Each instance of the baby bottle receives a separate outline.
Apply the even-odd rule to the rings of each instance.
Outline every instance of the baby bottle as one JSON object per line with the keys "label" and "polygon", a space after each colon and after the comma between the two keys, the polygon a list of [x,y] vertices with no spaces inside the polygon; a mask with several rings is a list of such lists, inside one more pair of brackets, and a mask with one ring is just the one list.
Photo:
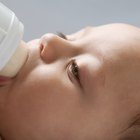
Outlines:
{"label": "baby bottle", "polygon": [[23,65],[26,60],[28,53],[28,48],[24,46],[22,40],[21,42],[23,35],[24,27],[23,25],[18,19],[13,12],[1,3],[0,4],[0,76],[13,77],[17,74]]}

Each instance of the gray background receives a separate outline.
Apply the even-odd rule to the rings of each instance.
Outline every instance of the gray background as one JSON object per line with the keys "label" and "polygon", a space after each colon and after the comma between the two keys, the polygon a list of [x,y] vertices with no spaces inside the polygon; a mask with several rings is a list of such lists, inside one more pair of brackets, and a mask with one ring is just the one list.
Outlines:
{"label": "gray background", "polygon": [[86,26],[95,26],[103,24],[111,23],[116,22],[120,22],[132,24],[140,27],[140,0],[0,0],[1,2],[14,11],[19,19],[24,23],[25,29],[24,40],[28,41],[32,39],[37,38],[46,33],[50,32],[55,33],[58,31],[60,31],[66,34],[68,34],[76,31]]}

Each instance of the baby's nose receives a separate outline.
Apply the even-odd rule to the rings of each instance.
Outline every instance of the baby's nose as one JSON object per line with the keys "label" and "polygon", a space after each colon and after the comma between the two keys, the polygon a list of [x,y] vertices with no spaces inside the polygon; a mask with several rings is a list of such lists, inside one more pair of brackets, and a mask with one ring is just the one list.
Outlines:
{"label": "baby's nose", "polygon": [[75,50],[74,47],[75,49],[74,45],[67,40],[54,34],[48,34],[44,35],[41,39],[41,46],[40,44],[41,50],[41,57],[45,62],[50,63],[54,61],[63,57],[69,57],[75,54]]}

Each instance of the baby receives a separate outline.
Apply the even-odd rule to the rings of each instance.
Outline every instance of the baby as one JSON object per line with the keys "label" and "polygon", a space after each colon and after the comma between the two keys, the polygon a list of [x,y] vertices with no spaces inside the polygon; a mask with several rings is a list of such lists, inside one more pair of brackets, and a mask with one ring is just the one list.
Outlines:
{"label": "baby", "polygon": [[88,27],[71,35],[66,36],[62,34],[57,35],[53,34],[46,34],[39,39],[24,44],[29,48],[28,59],[16,77],[12,78],[2,78],[0,85],[0,134],[3,140],[140,140],[140,29],[131,25],[121,24],[110,24],[97,27]]}

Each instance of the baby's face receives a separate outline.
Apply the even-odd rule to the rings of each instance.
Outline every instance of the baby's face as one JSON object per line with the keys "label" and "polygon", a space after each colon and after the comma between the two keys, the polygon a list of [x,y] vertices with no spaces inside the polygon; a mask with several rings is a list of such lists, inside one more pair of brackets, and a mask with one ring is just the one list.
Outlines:
{"label": "baby's face", "polygon": [[96,27],[88,27],[74,34],[67,36],[67,40],[61,37],[53,34],[46,34],[40,39],[32,41],[27,44],[29,47],[29,55],[26,63],[16,77],[6,85],[0,89],[0,124],[1,122],[0,131],[6,140],[55,140],[94,140],[108,140],[110,139],[115,140],[128,129],[137,118],[137,114],[140,113],[140,61],[140,31],[138,28],[122,24],[112,24]]}

